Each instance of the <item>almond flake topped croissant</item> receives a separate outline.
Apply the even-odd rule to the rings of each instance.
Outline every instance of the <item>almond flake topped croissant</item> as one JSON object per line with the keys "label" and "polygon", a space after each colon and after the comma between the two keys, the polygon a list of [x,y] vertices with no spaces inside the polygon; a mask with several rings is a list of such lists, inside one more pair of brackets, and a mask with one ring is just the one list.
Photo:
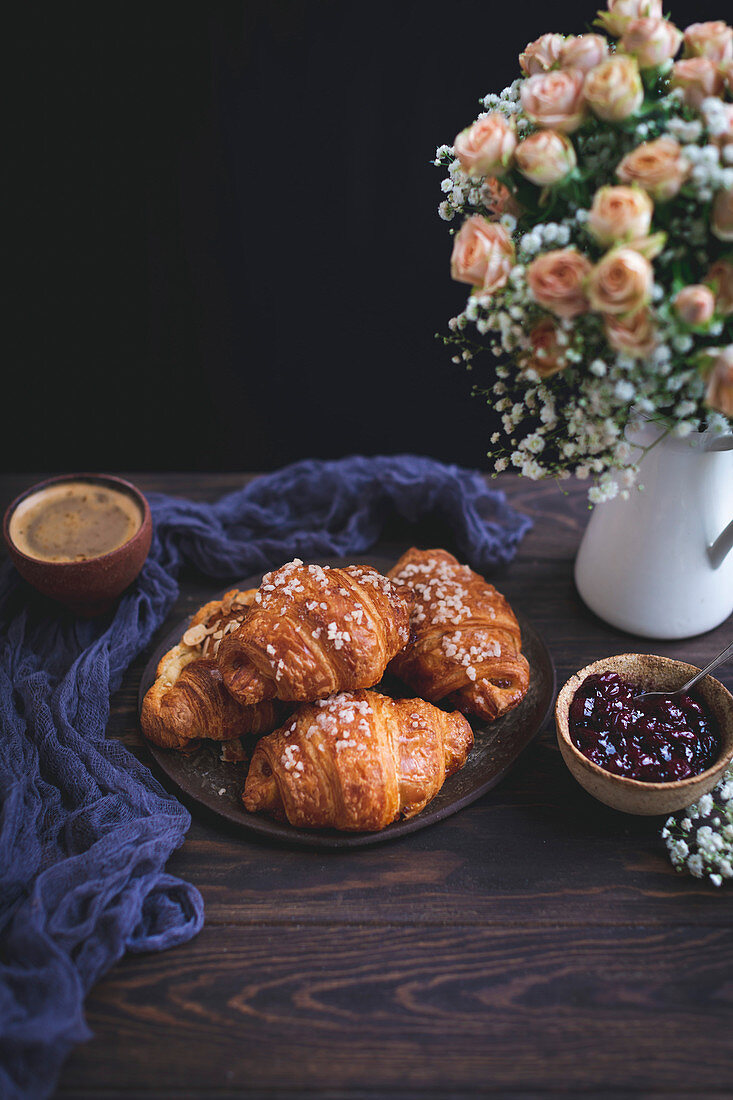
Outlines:
{"label": "almond flake topped croissant", "polygon": [[295,701],[311,701],[339,691],[371,687],[380,680],[388,663],[408,642],[412,594],[367,565],[352,565],[342,568],[305,564],[298,558],[263,577],[252,608],[240,627],[222,640],[217,659],[228,691],[241,703],[252,704],[273,698]]}
{"label": "almond flake topped croissant", "polygon": [[463,766],[474,740],[470,725],[459,712],[448,713],[420,699],[395,700],[373,691],[343,693],[298,707],[286,724],[257,742],[246,781],[243,799],[246,810],[286,819],[294,826],[359,831],[380,830],[398,818],[415,816],[437,793],[448,776]]}
{"label": "almond flake topped croissant", "polygon": [[206,604],[196,613],[180,642],[161,658],[156,671],[156,679],[144,698],[141,713],[141,726],[146,737],[160,747],[182,749],[192,741],[203,738],[226,741],[272,729],[282,718],[282,711],[270,702],[254,707],[243,707],[226,692],[216,658],[221,639],[241,625],[254,601],[255,590],[241,591],[235,589],[226,593],[223,598]]}
{"label": "almond flake topped croissant", "polygon": [[403,555],[388,575],[397,583],[411,587],[415,597],[412,619],[413,642],[392,661],[390,670],[423,697],[434,702],[440,701],[491,722],[517,705],[526,694],[529,683],[529,665],[521,650],[521,635],[517,621],[506,599],[490,584],[445,550],[419,550],[413,547]]}

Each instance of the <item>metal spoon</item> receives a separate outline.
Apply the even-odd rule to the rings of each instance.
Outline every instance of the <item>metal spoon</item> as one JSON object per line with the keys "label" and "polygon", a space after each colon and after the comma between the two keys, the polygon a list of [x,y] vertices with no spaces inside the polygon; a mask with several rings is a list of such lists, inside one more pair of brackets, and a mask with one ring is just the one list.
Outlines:
{"label": "metal spoon", "polygon": [[698,681],[733,655],[733,642],[731,642],[705,667],[699,671],[687,682],[679,688],[673,691],[663,691],[643,692],[633,698],[631,702],[641,699],[645,699],[657,697],[667,697],[672,698],[687,693]]}

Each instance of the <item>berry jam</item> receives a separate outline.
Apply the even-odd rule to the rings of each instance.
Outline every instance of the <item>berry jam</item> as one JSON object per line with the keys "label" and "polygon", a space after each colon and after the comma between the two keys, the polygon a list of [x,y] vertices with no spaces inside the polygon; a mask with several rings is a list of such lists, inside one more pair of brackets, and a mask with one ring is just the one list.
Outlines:
{"label": "berry jam", "polygon": [[688,696],[632,700],[643,688],[623,681],[616,673],[607,672],[588,677],[575,694],[569,711],[569,729],[571,740],[584,756],[608,772],[644,782],[664,782],[680,780],[699,774],[714,763],[720,751],[720,740],[712,717],[700,703]]}

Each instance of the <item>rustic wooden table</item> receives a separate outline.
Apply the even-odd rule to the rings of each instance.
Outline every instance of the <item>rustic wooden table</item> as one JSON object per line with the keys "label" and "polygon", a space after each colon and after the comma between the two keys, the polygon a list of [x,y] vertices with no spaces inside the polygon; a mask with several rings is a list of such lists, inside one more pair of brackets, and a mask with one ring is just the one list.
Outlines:
{"label": "rustic wooden table", "polygon": [[[207,925],[195,941],[166,953],[124,958],[89,995],[86,1012],[95,1037],[72,1053],[60,1079],[60,1098],[166,1097],[377,1098],[569,1095],[731,1095],[733,1056],[733,914],[730,892],[673,872],[660,838],[661,820],[625,817],[593,801],[571,778],[560,757],[550,723],[503,784],[455,816],[395,843],[329,855],[266,845],[196,814],[185,844],[168,863],[171,872],[198,885],[205,900]],[[704,664],[729,640],[731,622],[706,636],[675,644],[639,640],[606,627],[580,603],[572,581],[572,561],[587,515],[582,486],[564,496],[556,487],[507,478],[499,482],[514,503],[536,521],[513,563],[490,578],[538,626],[555,658],[559,685],[579,666],[606,655],[630,650],[659,653]],[[242,484],[243,475],[133,475],[142,490],[161,490],[209,500]],[[132,666],[114,703],[109,733],[149,760],[137,726],[137,691],[145,654]],[[222,586],[187,574],[170,624]],[[450,535],[426,527],[391,531],[379,552]],[[6,501],[35,478],[6,477],[1,484]],[[730,665],[719,676],[733,688]]]}

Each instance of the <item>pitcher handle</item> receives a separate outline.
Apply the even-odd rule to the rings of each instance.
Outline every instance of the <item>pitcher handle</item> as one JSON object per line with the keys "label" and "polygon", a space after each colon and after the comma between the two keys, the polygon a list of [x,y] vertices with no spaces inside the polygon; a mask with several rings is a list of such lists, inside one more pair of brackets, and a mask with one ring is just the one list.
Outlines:
{"label": "pitcher handle", "polygon": [[727,556],[733,549],[733,522],[732,520],[709,548],[708,546],[708,556],[712,567],[715,571],[720,567]]}
{"label": "pitcher handle", "polygon": [[[731,521],[708,549],[708,558],[713,569],[717,570],[733,548],[733,521]],[[733,434],[729,433],[724,435],[710,438],[706,441],[705,450],[710,451],[726,451],[733,450]]]}

